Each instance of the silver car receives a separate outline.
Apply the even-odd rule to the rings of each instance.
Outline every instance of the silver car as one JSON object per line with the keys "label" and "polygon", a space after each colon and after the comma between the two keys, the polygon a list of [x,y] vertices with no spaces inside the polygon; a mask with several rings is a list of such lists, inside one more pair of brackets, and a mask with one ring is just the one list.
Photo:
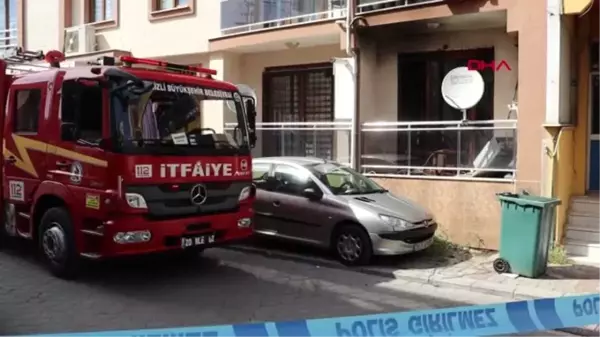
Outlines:
{"label": "silver car", "polygon": [[432,244],[437,225],[432,215],[425,209],[406,199],[393,195],[368,178],[341,164],[316,158],[296,157],[271,157],[253,159],[253,179],[257,189],[255,228],[255,234],[279,237],[331,249],[340,261],[348,265],[358,265],[368,263],[373,255],[400,255],[425,249]]}

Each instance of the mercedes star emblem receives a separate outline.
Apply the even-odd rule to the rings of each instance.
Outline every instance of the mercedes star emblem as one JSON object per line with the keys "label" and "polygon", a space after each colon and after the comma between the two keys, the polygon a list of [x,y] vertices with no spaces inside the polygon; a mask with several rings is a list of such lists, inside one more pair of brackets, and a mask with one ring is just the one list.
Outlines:
{"label": "mercedes star emblem", "polygon": [[200,205],[204,204],[207,199],[207,190],[204,184],[198,184],[194,186],[193,186],[190,192],[191,199],[190,197],[190,199],[192,203],[196,205]]}

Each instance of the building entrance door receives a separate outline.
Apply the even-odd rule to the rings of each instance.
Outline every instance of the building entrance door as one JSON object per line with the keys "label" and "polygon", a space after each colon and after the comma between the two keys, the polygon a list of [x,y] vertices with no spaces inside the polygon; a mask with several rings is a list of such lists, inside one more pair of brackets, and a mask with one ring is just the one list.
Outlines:
{"label": "building entrance door", "polygon": [[589,115],[589,143],[588,166],[588,191],[598,191],[600,183],[600,113],[599,92],[600,88],[599,83],[599,72],[595,72],[591,74],[590,93],[590,102],[589,106],[590,110]]}

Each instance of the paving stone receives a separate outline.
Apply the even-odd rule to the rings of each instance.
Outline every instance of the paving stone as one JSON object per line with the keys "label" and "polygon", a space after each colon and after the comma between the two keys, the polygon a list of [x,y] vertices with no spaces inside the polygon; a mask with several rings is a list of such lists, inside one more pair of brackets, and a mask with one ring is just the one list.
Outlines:
{"label": "paving stone", "polygon": [[[317,268],[313,265],[220,249],[207,250],[203,260],[197,264],[193,263],[174,267],[162,264],[110,266],[100,266],[85,274],[78,281],[70,282],[55,279],[34,262],[27,262],[26,258],[0,253],[0,316],[4,325],[0,326],[0,332],[9,335],[24,334],[74,332],[204,325],[343,316],[382,312],[416,310],[502,302],[502,298],[465,290],[471,280],[463,277],[448,278],[448,274],[432,272],[441,270],[421,270],[417,273],[404,269],[405,280],[360,273],[353,269],[327,267]],[[454,283],[457,287],[453,292],[426,282],[427,280]],[[460,265],[452,270],[459,271],[465,269]]]}

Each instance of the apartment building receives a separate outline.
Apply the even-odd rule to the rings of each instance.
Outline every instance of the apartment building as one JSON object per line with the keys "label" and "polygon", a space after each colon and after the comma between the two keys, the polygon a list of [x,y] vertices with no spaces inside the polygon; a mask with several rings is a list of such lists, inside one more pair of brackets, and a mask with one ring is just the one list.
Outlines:
{"label": "apartment building", "polygon": [[[13,0],[22,11],[18,42],[30,49],[64,49],[69,60],[85,61],[104,55],[131,53],[139,57],[153,57],[186,64],[200,64],[218,70],[218,78],[252,86],[258,94],[259,142],[254,154],[318,156],[352,164],[393,191],[409,197],[433,210],[449,239],[469,246],[493,249],[498,247],[500,209],[495,194],[525,190],[535,194],[559,196],[563,201],[557,215],[556,240],[562,243],[572,211],[571,199],[597,189],[598,159],[589,127],[594,124],[591,84],[597,83],[597,54],[590,56],[598,30],[597,7],[592,0],[200,0],[30,0]],[[440,91],[441,81],[450,70],[476,61],[504,66],[480,69],[486,87],[479,104],[465,112],[469,123],[461,123],[462,113],[447,105]],[[226,111],[212,111],[205,121],[213,127],[228,130],[228,116]],[[346,13],[352,13],[352,35],[347,35]],[[580,82],[576,89],[571,85],[574,79]]]}

